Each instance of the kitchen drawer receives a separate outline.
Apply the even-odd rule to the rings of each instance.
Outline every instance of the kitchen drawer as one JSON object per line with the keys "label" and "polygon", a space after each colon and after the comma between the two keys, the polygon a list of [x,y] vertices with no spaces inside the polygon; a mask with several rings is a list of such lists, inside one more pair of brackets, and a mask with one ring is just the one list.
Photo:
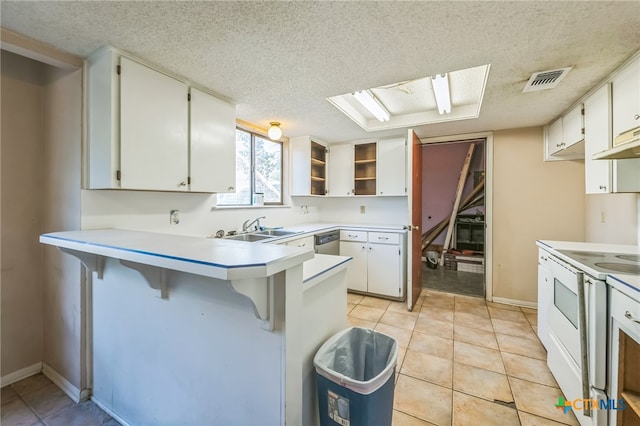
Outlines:
{"label": "kitchen drawer", "polygon": [[376,232],[369,232],[368,241],[371,243],[388,244],[392,244],[396,245],[400,243],[400,234],[396,233]]}
{"label": "kitchen drawer", "polygon": [[314,237],[315,236],[312,235],[296,239],[285,243],[289,246],[298,247],[304,247],[313,249],[315,241],[314,242]]}
{"label": "kitchen drawer", "polygon": [[637,335],[640,335],[640,302],[636,301],[612,287],[611,294],[611,314],[618,322]]}
{"label": "kitchen drawer", "polygon": [[344,230],[340,230],[340,240],[343,241],[355,241],[366,242],[367,240],[367,233],[368,232],[364,231]]}

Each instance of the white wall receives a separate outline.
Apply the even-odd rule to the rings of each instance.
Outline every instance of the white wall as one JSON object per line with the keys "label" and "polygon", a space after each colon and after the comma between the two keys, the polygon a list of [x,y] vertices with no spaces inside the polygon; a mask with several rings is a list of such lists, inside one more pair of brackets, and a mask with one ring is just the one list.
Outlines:
{"label": "white wall", "polygon": [[625,244],[637,244],[640,219],[638,207],[639,195],[634,193],[623,193],[619,194],[601,194],[587,195],[586,200],[586,223],[587,227],[586,238],[586,242]]}
{"label": "white wall", "polygon": [[[408,224],[408,205],[407,197],[350,197],[338,198],[329,197],[325,198],[305,198],[310,204],[317,207],[322,222],[353,224],[390,225],[404,225]],[[364,213],[361,213],[361,206],[364,206]]]}

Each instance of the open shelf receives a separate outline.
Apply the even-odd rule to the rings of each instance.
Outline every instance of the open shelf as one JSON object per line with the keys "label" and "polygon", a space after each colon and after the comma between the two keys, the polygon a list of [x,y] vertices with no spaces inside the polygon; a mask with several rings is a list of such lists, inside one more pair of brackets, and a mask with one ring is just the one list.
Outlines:
{"label": "open shelf", "polygon": [[312,181],[323,182],[325,181],[325,178],[321,177],[311,176],[311,179]]}
{"label": "open shelf", "polygon": [[627,407],[633,411],[637,416],[640,416],[640,393],[638,392],[630,391],[626,390],[621,392],[621,395],[627,403]]}
{"label": "open shelf", "polygon": [[376,143],[359,144],[356,144],[354,148],[354,182],[355,195],[376,195],[376,164],[377,160],[376,155]]}
{"label": "open shelf", "polygon": [[322,145],[315,142],[311,141],[311,195],[326,195],[326,148]]}
{"label": "open shelf", "polygon": [[617,426],[640,426],[640,371],[637,367],[637,363],[640,356],[640,343],[637,342],[623,331],[619,330],[618,376],[618,382],[619,396],[626,402],[626,409],[617,412]]}

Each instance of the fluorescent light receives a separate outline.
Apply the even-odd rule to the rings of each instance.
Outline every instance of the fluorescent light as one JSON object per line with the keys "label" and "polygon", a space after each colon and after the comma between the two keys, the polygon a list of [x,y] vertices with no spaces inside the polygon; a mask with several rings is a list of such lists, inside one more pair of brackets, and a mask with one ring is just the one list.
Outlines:
{"label": "fluorescent light", "polygon": [[447,73],[441,74],[431,77],[431,81],[433,88],[438,108],[440,114],[449,113],[451,112],[451,102],[449,90],[448,74]]}
{"label": "fluorescent light", "polygon": [[363,106],[377,118],[380,122],[389,121],[390,117],[390,113],[386,109],[375,97],[369,90],[354,92],[353,95]]}

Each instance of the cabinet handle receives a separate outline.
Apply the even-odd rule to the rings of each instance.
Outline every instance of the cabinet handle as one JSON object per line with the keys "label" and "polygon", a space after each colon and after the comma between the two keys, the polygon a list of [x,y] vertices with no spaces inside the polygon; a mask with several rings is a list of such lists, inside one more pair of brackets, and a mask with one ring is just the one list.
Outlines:
{"label": "cabinet handle", "polygon": [[228,191],[234,191],[235,190],[234,186],[230,186],[229,188],[228,186]]}
{"label": "cabinet handle", "polygon": [[640,320],[635,319],[629,311],[626,311],[625,313],[625,317],[633,322],[637,324],[640,324]]}
{"label": "cabinet handle", "polygon": [[385,237],[379,236],[378,239],[381,240],[388,240],[389,238],[390,237]]}
{"label": "cabinet handle", "polygon": [[299,246],[297,247],[302,247],[306,246],[306,243],[302,243],[297,245]]}
{"label": "cabinet handle", "polygon": [[181,187],[185,187],[186,186],[186,182],[183,181],[179,183],[180,188]]}
{"label": "cabinet handle", "polygon": [[604,190],[608,189],[607,188],[605,185],[601,185],[600,184],[599,189]]}
{"label": "cabinet handle", "polygon": [[380,191],[381,196],[383,193],[383,191]]}
{"label": "cabinet handle", "polygon": [[636,120],[640,119],[640,114],[635,114],[634,117],[635,121]]}
{"label": "cabinet handle", "polygon": [[560,148],[562,145],[563,144],[556,144],[556,147]]}

